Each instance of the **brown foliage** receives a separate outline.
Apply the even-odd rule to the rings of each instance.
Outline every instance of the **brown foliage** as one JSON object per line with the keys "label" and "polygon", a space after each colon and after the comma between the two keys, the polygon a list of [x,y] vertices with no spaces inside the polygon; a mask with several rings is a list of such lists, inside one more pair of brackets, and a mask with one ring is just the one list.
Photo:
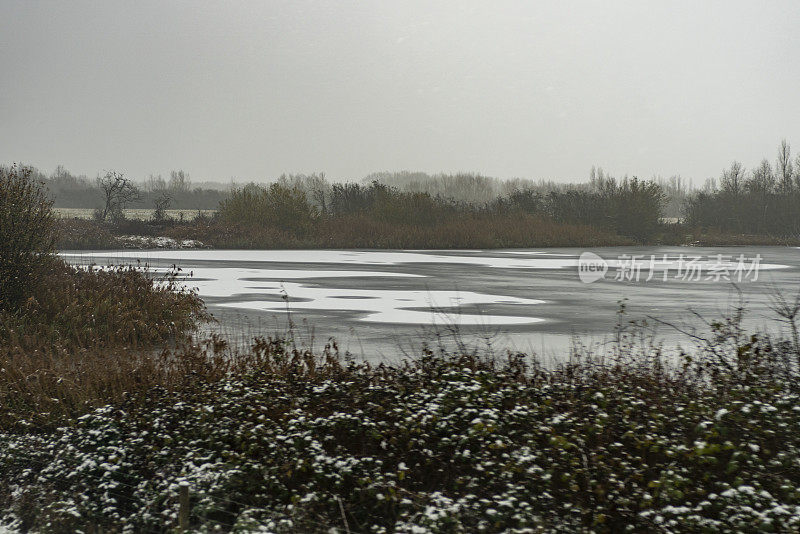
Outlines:
{"label": "brown foliage", "polygon": [[174,352],[162,350],[169,344],[185,345],[198,322],[208,318],[201,300],[194,294],[181,290],[170,277],[155,281],[147,272],[131,268],[81,270],[69,266],[60,259],[41,260],[40,271],[47,274],[26,295],[20,307],[13,311],[0,311],[0,407],[0,426],[53,423],[64,417],[70,417],[92,407],[120,398],[125,394],[186,379],[196,372],[213,370],[199,348]]}
{"label": "brown foliage", "polygon": [[50,254],[54,245],[53,231],[55,224],[51,209],[52,201],[48,200],[41,187],[33,178],[31,169],[13,166],[8,169],[0,168],[0,309],[12,309],[19,305],[25,294],[26,288],[36,283],[41,274],[39,266],[42,258]]}

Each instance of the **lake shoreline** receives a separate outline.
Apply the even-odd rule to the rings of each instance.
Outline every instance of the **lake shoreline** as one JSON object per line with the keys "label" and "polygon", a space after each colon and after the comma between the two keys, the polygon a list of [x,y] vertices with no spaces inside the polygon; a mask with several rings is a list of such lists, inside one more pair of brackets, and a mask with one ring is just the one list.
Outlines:
{"label": "lake shoreline", "polygon": [[86,235],[62,237],[58,243],[59,250],[141,250],[154,249],[177,250],[189,248],[199,248],[213,250],[325,250],[333,249],[350,250],[475,250],[548,249],[573,248],[577,246],[588,248],[606,248],[622,246],[667,246],[691,248],[696,247],[727,247],[772,246],[795,247],[800,246],[800,238],[781,238],[766,236],[733,235],[676,242],[633,243],[629,242],[594,242],[584,245],[569,243],[558,244],[484,247],[455,246],[401,247],[380,247],[370,246],[360,247],[290,244],[280,242],[271,247],[258,245],[248,246],[219,246],[182,234],[176,237],[165,235],[115,234],[103,234],[98,240],[90,234]]}
{"label": "lake shoreline", "polygon": [[712,246],[800,246],[800,237],[785,237],[743,234],[730,234],[693,229],[677,224],[664,225],[661,231],[651,239],[640,241],[588,226],[561,224],[530,217],[483,221],[467,218],[459,226],[374,226],[363,220],[340,221],[305,234],[282,230],[224,225],[202,215],[190,221],[167,220],[161,222],[127,219],[115,223],[76,218],[59,218],[59,235],[56,248],[63,250],[103,250],[165,248],[203,248],[219,250],[280,250],[284,249],[305,250],[345,249],[362,250],[437,250],[458,249],[495,250],[535,248],[548,249],[571,247],[659,246],[707,247]]}

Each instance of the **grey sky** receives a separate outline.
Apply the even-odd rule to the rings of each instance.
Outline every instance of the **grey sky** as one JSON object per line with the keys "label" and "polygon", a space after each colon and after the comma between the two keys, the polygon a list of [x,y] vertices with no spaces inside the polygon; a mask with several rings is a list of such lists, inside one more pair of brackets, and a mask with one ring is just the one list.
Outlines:
{"label": "grey sky", "polygon": [[800,2],[641,2],[407,2],[146,2],[48,2],[0,0],[0,162],[23,161],[50,172],[58,163],[79,174],[114,168],[138,178],[183,167],[195,180],[272,179],[282,173],[323,171],[335,179],[356,179],[378,170],[475,171],[500,177],[585,179],[592,164],[618,175],[682,175],[697,182],[716,174],[734,158],[752,167],[765,155],[774,160],[781,137],[800,145]]}

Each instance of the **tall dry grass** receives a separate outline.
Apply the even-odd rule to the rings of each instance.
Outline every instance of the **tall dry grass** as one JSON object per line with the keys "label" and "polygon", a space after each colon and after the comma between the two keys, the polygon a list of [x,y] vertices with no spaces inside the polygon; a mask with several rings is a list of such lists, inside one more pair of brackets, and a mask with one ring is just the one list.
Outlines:
{"label": "tall dry grass", "polygon": [[0,426],[30,426],[45,422],[54,423],[63,417],[70,417],[89,407],[117,399],[123,394],[172,383],[176,376],[188,377],[195,368],[202,370],[213,361],[200,360],[197,348],[168,353],[163,347],[186,345],[198,324],[210,318],[198,296],[179,287],[172,274],[157,280],[146,271],[134,268],[82,269],[71,266],[52,254],[56,228],[50,202],[29,169],[0,169],[0,353]]}
{"label": "tall dry grass", "polygon": [[48,274],[28,293],[17,311],[0,311],[0,426],[39,425],[74,416],[89,408],[153,386],[174,384],[176,377],[188,377],[193,373],[208,374],[214,364],[199,357],[199,350],[188,345],[199,322],[209,319],[202,302],[197,296],[178,287],[172,278],[157,280],[144,271],[133,268],[119,268],[108,270],[81,270],[68,265],[58,259],[48,259],[42,270]]}
{"label": "tall dry grass", "polygon": [[209,225],[182,225],[166,229],[165,235],[177,239],[196,239],[215,248],[257,248],[270,249],[293,248],[419,248],[441,249],[456,248],[513,248],[569,246],[607,246],[632,244],[636,241],[608,231],[586,225],[559,223],[536,215],[517,214],[501,216],[471,215],[430,225],[386,222],[366,215],[351,215],[319,219],[312,235],[300,235],[275,227],[255,227],[214,223]]}
{"label": "tall dry grass", "polygon": [[312,205],[300,189],[274,184],[267,188],[253,184],[233,192],[230,198],[221,205],[218,217],[167,228],[166,235],[178,239],[197,239],[216,248],[504,248],[510,247],[623,245],[635,242],[630,238],[623,237],[613,228],[573,220],[577,215],[558,220],[540,208],[538,202],[522,202],[519,194],[509,201],[480,207],[433,197],[426,193],[400,191],[378,183],[368,187],[352,184],[334,184],[323,210]]}

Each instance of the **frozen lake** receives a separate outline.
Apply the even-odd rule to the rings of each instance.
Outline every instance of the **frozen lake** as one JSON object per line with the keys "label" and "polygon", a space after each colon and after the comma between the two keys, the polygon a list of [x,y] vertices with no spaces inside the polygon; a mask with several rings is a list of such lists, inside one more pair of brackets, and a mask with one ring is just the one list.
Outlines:
{"label": "frozen lake", "polygon": [[[394,359],[419,348],[424,341],[436,348],[440,342],[451,346],[455,331],[471,347],[534,351],[552,358],[564,352],[574,335],[587,342],[601,342],[611,336],[620,300],[627,299],[627,319],[642,319],[650,315],[684,327],[703,326],[690,309],[713,321],[738,304],[738,286],[748,307],[747,325],[762,326],[775,314],[769,309],[770,295],[776,291],[793,297],[800,287],[800,250],[784,247],[619,247],[584,249],[401,251],[329,250],[155,250],[62,252],[71,263],[107,265],[142,262],[157,270],[178,266],[189,275],[185,284],[196,288],[220,323],[219,329],[234,339],[245,341],[253,335],[285,331],[291,316],[298,343],[319,349],[333,336],[342,350],[371,360]],[[686,339],[662,324],[657,333],[669,345]]]}

